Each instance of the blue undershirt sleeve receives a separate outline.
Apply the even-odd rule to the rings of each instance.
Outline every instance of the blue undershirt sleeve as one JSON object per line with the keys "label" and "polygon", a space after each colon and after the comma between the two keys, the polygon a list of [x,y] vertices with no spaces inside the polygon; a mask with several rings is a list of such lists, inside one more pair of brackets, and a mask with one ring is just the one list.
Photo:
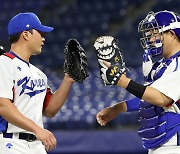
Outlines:
{"label": "blue undershirt sleeve", "polygon": [[125,101],[127,106],[127,112],[134,111],[138,111],[140,107],[140,102],[139,104],[140,100],[140,99],[136,97],[133,98],[129,100],[127,100]]}

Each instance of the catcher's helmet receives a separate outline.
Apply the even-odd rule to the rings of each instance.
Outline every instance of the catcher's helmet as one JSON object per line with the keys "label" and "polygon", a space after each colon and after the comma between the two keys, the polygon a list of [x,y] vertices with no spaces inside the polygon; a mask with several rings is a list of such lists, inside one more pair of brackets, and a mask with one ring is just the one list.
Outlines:
{"label": "catcher's helmet", "polygon": [[[179,38],[180,36],[180,16],[174,12],[168,11],[164,10],[166,11],[162,11],[155,13],[151,11],[152,12],[149,12],[145,19],[140,22],[138,27],[138,31],[141,32],[142,32],[143,36],[140,40],[141,40],[141,44],[144,49],[150,49],[151,51],[152,56],[154,56],[158,55],[162,53],[162,45],[163,45],[162,41],[162,37],[160,37],[164,31],[173,30]],[[154,42],[150,41],[151,36],[155,37],[155,38]]]}

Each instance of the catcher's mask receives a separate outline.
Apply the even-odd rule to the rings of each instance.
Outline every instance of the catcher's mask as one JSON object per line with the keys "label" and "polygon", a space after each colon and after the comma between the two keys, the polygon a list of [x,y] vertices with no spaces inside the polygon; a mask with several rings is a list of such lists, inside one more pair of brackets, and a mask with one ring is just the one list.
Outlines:
{"label": "catcher's mask", "polygon": [[151,55],[154,56],[159,55],[162,53],[163,49],[162,50],[163,42],[163,35],[162,37],[163,32],[170,30],[173,30],[179,38],[180,36],[180,19],[179,15],[173,12],[164,10],[166,11],[162,11],[155,13],[151,11],[152,12],[149,12],[145,19],[140,22],[138,27],[138,31],[141,32],[142,32],[142,38],[140,38],[140,41],[142,46],[144,50],[150,50]]}

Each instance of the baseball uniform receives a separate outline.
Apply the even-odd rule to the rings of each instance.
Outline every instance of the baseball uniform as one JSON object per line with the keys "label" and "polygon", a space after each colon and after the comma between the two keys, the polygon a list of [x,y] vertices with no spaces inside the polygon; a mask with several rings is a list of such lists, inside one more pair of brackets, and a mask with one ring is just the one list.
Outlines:
{"label": "baseball uniform", "polygon": [[[0,97],[6,98],[12,101],[12,102],[22,114],[33,121],[41,127],[43,127],[42,112],[45,98],[47,94],[47,90],[50,93],[47,83],[47,78],[45,74],[40,70],[36,67],[29,63],[23,60],[11,51],[0,56],[0,77],[1,75],[0,82]],[[19,153],[34,154],[40,152],[43,154],[47,153],[46,152],[41,142],[37,140],[35,136],[33,136],[32,132],[29,132],[18,127],[10,123],[0,116],[0,133],[1,131],[0,138],[0,154],[3,150],[3,154],[21,154]],[[32,135],[29,136],[28,137],[27,133]]]}

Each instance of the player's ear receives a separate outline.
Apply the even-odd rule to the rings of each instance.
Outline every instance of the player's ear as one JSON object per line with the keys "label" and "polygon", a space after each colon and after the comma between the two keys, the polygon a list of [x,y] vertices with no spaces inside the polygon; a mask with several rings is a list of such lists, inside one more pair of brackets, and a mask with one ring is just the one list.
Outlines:
{"label": "player's ear", "polygon": [[23,31],[21,34],[21,35],[25,40],[29,40],[29,36],[32,35],[29,31]]}
{"label": "player's ear", "polygon": [[174,39],[177,37],[175,32],[173,30],[169,30],[169,32]]}

